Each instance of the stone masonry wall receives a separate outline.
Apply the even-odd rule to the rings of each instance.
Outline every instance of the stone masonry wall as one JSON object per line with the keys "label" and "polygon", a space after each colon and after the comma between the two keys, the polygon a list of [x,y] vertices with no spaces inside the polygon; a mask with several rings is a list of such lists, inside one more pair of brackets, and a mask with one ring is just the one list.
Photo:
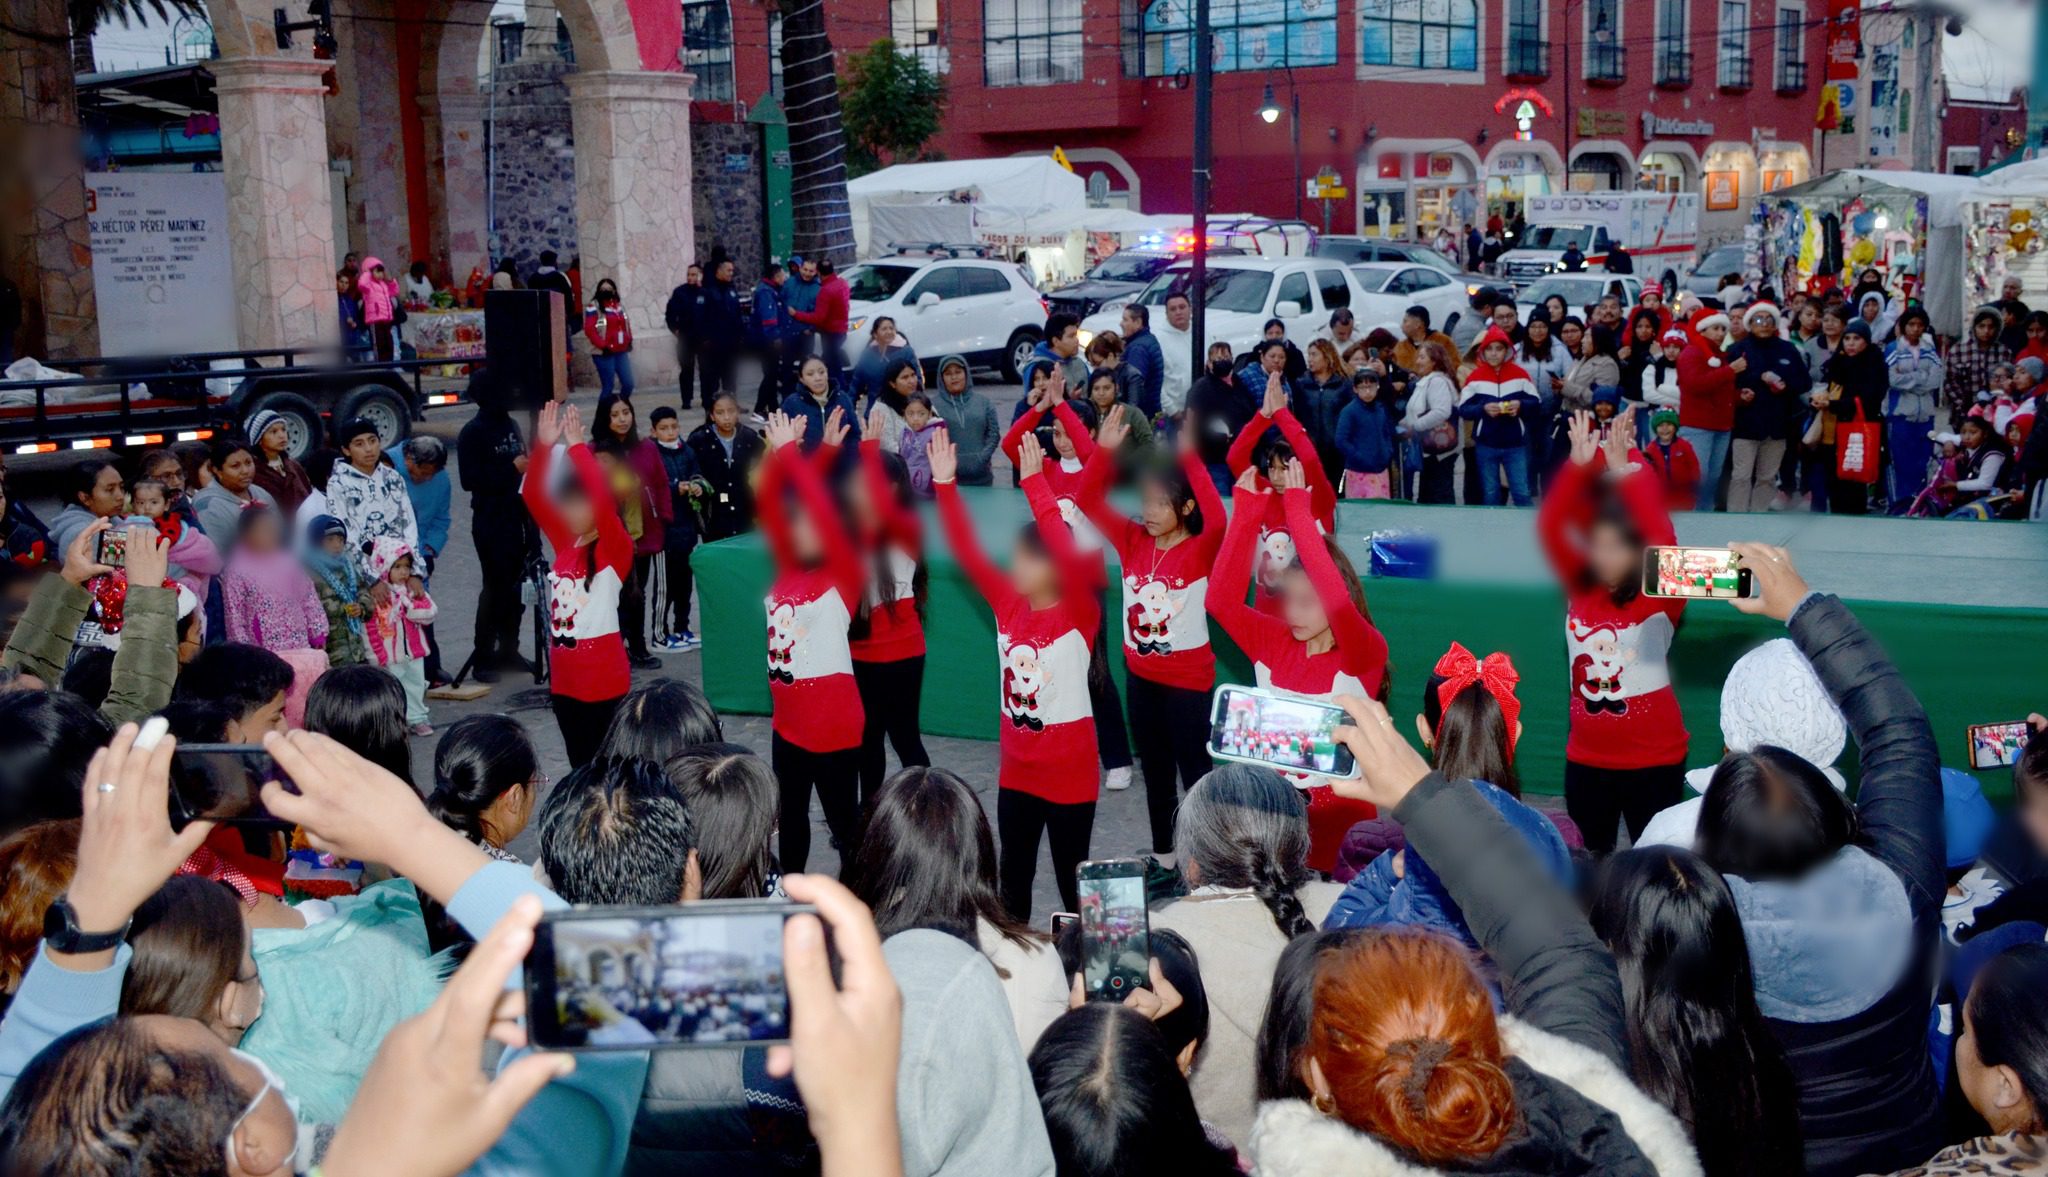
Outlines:
{"label": "stone masonry wall", "polygon": [[532,273],[542,250],[556,250],[565,268],[578,251],[575,150],[567,88],[561,79],[574,71],[573,65],[549,55],[534,54],[517,63],[499,67],[495,111],[493,172],[494,201],[491,254],[513,260],[522,278]]}
{"label": "stone masonry wall", "polygon": [[706,260],[719,245],[735,260],[737,274],[749,285],[761,271],[765,249],[761,138],[759,128],[745,123],[697,122],[692,126],[692,152],[695,258]]}

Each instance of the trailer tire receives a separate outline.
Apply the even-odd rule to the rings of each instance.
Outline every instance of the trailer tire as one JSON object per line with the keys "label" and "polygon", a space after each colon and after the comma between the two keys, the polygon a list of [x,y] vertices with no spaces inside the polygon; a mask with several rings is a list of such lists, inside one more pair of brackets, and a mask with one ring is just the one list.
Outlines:
{"label": "trailer tire", "polygon": [[335,419],[338,426],[359,418],[367,420],[377,427],[381,448],[388,449],[410,435],[412,420],[411,409],[400,396],[389,388],[381,385],[369,384],[349,390],[340,400]]}
{"label": "trailer tire", "polygon": [[[296,394],[280,392],[260,396],[247,406],[247,413],[242,424],[244,435],[250,434],[249,424],[259,412],[275,412],[283,417],[289,436],[288,456],[295,460],[303,460],[311,451],[319,446],[324,438],[324,426],[318,410],[309,400]],[[260,439],[249,435],[248,441],[253,445]]]}

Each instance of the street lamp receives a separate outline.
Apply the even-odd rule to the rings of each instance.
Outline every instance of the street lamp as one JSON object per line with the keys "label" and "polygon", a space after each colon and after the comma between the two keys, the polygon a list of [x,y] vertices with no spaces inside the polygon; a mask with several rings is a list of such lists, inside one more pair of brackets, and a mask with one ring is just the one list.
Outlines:
{"label": "street lamp", "polygon": [[[1290,90],[1291,140],[1294,170],[1294,217],[1298,220],[1303,217],[1302,204],[1304,197],[1300,132],[1299,95],[1292,76],[1291,65],[1281,66],[1286,72]],[[1268,125],[1277,123],[1282,113],[1269,77],[1265,85],[1262,101],[1257,114]]]}

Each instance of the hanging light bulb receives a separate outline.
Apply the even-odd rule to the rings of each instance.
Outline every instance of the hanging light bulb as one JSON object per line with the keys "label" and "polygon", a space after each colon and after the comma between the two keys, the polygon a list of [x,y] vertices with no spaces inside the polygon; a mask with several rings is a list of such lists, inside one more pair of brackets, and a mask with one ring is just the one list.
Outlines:
{"label": "hanging light bulb", "polygon": [[1277,102],[1270,80],[1265,86],[1262,102],[1258,112],[1260,118],[1269,125],[1277,122],[1281,116],[1282,112]]}

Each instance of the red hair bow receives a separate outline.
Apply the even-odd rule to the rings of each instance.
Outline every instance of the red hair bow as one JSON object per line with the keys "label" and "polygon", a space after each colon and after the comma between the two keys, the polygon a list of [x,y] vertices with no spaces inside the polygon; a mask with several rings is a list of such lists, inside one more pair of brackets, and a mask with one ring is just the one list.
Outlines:
{"label": "red hair bow", "polygon": [[[1437,689],[1441,714],[1447,714],[1454,699],[1469,686],[1478,683],[1493,697],[1501,709],[1508,734],[1508,753],[1511,759],[1518,736],[1517,724],[1521,703],[1514,692],[1520,677],[1506,653],[1493,652],[1480,661],[1469,649],[1454,641],[1437,663],[1433,673],[1444,680]],[[1441,740],[1441,717],[1438,736]]]}

